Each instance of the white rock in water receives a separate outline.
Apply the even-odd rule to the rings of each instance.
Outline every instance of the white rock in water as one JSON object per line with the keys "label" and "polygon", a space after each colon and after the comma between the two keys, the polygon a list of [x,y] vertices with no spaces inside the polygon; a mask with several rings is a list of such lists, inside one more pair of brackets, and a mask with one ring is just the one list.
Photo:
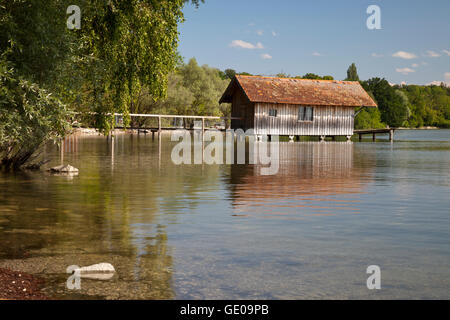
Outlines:
{"label": "white rock in water", "polygon": [[78,172],[78,169],[70,165],[59,165],[61,166],[57,166],[50,169],[51,172],[70,173],[73,173]]}
{"label": "white rock in water", "polygon": [[115,268],[111,264],[107,263],[100,263],[98,264],[97,264],[85,267],[81,267],[79,270],[80,274],[89,274],[108,273],[113,273],[115,272]]}
{"label": "white rock in water", "polygon": [[87,273],[80,274],[80,277],[85,279],[98,280],[109,280],[113,278],[115,274],[116,273],[107,273],[103,272],[103,273]]}

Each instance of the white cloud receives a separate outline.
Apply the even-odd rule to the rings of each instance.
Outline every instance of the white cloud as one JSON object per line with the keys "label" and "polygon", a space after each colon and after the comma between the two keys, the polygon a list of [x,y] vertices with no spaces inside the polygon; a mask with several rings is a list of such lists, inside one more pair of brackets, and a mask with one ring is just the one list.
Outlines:
{"label": "white cloud", "polygon": [[257,35],[262,36],[264,32],[262,31],[264,30],[258,30],[256,31]]}
{"label": "white cloud", "polygon": [[271,33],[273,37],[276,37],[278,34],[274,31],[271,32]]}
{"label": "white cloud", "polygon": [[266,54],[261,54],[261,58],[265,60],[270,59],[272,59],[272,56],[270,54],[264,53]]}
{"label": "white cloud", "polygon": [[230,43],[230,47],[238,47],[246,49],[263,49],[264,47],[261,42],[258,42],[256,45],[242,40],[234,40]]}
{"label": "white cloud", "polygon": [[433,81],[426,84],[428,86],[434,85],[437,86],[440,86],[442,82],[443,81]]}
{"label": "white cloud", "polygon": [[438,53],[431,50],[427,50],[425,56],[433,58],[439,57],[442,55]]}
{"label": "white cloud", "polygon": [[312,55],[315,56],[320,57],[318,56],[322,56],[324,55],[318,52],[313,52]]}
{"label": "white cloud", "polygon": [[404,75],[408,75],[410,73],[414,73],[415,71],[415,70],[405,67],[407,68],[396,68],[396,72],[404,74]]}
{"label": "white cloud", "polygon": [[439,86],[443,83],[448,86],[450,87],[450,72],[445,72],[444,75],[444,81],[433,81],[427,84],[428,85],[434,85]]}
{"label": "white cloud", "polygon": [[415,68],[419,67],[419,64],[415,63],[414,64],[413,62],[412,67]]}
{"label": "white cloud", "polygon": [[404,51],[398,51],[391,56],[404,59],[414,59],[418,57],[415,54],[406,52]]}
{"label": "white cloud", "polygon": [[380,58],[383,57],[383,54],[372,53],[371,56],[376,58]]}
{"label": "white cloud", "polygon": [[442,52],[448,55],[449,57],[450,55],[450,51],[448,50],[444,50],[446,49],[442,50]]}
{"label": "white cloud", "polygon": [[444,75],[445,82],[450,85],[450,72],[446,72]]}

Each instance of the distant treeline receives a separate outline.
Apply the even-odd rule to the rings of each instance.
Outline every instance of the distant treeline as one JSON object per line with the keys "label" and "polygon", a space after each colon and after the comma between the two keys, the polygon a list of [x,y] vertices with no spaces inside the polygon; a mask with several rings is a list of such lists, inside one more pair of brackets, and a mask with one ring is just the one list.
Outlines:
{"label": "distant treeline", "polygon": [[358,129],[383,127],[387,125],[394,127],[405,127],[416,128],[424,126],[434,126],[444,128],[450,128],[450,88],[443,84],[439,86],[434,85],[430,86],[410,85],[397,85],[391,86],[386,79],[373,78],[368,80],[360,82],[367,92],[374,98],[378,105],[378,109],[373,108],[362,111],[355,119],[355,127]]}

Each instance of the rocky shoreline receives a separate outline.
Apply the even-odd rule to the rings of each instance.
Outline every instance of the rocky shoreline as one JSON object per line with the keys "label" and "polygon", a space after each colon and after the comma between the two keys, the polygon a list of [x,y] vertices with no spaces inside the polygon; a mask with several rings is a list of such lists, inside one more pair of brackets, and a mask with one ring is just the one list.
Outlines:
{"label": "rocky shoreline", "polygon": [[44,283],[42,279],[27,273],[20,272],[2,268],[0,268],[0,300],[48,300],[49,298],[40,291]]}

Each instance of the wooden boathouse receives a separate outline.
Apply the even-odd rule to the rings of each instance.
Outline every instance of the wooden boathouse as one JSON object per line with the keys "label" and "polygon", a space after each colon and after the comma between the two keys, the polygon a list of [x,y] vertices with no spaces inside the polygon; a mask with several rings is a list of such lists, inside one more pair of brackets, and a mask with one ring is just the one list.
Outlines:
{"label": "wooden boathouse", "polygon": [[322,141],[327,136],[346,136],[348,140],[353,134],[354,126],[355,108],[376,107],[378,106],[357,81],[316,80],[236,75],[231,81],[219,102],[224,103],[231,103],[231,128],[236,129],[240,128],[244,130],[253,129],[255,135],[275,135],[288,136],[292,139],[296,136],[319,136]]}

